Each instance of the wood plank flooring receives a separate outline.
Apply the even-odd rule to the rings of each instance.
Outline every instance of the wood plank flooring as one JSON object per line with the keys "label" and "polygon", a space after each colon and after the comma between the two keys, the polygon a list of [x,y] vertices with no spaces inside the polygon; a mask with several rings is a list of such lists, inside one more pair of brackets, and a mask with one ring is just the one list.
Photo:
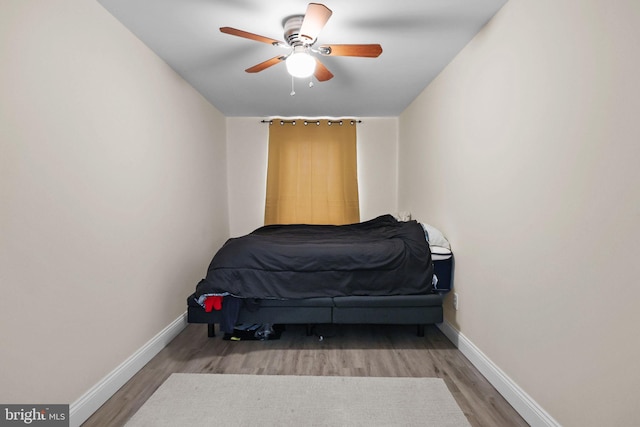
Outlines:
{"label": "wood plank flooring", "polygon": [[376,376],[387,377],[438,377],[443,379],[472,426],[477,427],[511,427],[528,425],[489,383],[435,326],[427,326],[425,337],[417,337],[415,327],[390,325],[318,325],[314,331],[317,335],[307,336],[305,326],[289,324],[279,340],[261,341],[224,341],[220,335],[213,338],[207,338],[206,325],[191,324],[84,423],[84,427],[122,426],[172,373],[188,373],[300,375]]}

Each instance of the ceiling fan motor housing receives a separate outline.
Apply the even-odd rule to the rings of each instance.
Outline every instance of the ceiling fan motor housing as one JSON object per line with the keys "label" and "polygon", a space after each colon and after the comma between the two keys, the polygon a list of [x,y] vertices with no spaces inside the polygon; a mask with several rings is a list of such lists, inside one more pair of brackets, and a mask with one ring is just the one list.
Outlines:
{"label": "ceiling fan motor housing", "polygon": [[304,36],[300,33],[300,29],[302,25],[304,19],[304,15],[294,15],[287,18],[283,21],[284,33],[284,38],[287,44],[294,47],[304,45],[311,46],[316,40]]}

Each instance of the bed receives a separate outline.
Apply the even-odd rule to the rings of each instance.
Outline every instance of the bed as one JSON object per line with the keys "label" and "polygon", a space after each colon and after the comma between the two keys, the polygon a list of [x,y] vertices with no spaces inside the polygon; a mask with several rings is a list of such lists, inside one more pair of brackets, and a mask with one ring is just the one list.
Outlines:
{"label": "bed", "polygon": [[386,324],[410,324],[418,326],[418,335],[424,335],[424,325],[442,322],[443,312],[442,307],[443,295],[450,289],[453,257],[450,248],[432,245],[428,235],[436,230],[416,221],[400,221],[391,215],[383,215],[369,221],[346,225],[272,225],[261,227],[245,236],[229,239],[213,257],[205,277],[197,285],[194,293],[187,298],[189,323],[207,323],[209,337],[215,336],[215,323],[226,334],[232,333],[236,324],[353,324],[367,323]]}

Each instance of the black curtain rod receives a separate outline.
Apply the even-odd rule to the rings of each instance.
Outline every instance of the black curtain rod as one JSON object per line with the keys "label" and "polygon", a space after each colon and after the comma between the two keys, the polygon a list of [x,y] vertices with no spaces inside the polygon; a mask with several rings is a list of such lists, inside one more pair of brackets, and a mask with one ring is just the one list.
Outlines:
{"label": "black curtain rod", "polygon": [[[261,120],[261,123],[267,123],[271,125],[275,122],[279,122],[281,126],[286,123],[296,125],[298,121],[302,123],[306,126],[312,124],[320,125],[321,121],[319,120],[298,119],[296,120],[273,119],[269,120]],[[345,119],[343,120],[327,120],[328,125],[337,124],[342,126],[344,122],[348,122],[352,125],[363,122],[361,120],[351,119]]]}

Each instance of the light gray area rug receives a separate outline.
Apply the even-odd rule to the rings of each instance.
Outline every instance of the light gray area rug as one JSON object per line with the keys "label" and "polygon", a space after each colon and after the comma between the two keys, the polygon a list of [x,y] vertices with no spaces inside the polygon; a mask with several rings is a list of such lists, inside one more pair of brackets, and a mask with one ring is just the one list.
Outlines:
{"label": "light gray area rug", "polygon": [[442,379],[436,378],[405,378],[267,375],[206,374],[172,374],[127,423],[127,427],[148,426],[295,426],[428,426],[441,427],[470,425]]}

